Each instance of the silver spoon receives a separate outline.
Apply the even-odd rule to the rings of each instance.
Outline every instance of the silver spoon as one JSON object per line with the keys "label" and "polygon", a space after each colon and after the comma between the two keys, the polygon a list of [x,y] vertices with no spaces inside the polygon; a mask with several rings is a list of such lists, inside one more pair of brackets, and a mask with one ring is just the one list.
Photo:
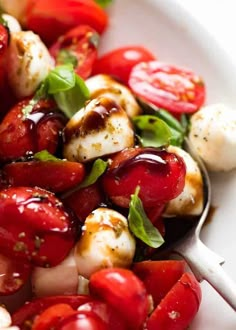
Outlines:
{"label": "silver spoon", "polygon": [[196,224],[186,235],[183,240],[178,241],[174,246],[172,250],[182,256],[186,261],[199,281],[206,280],[225,300],[236,312],[236,284],[226,273],[221,266],[226,261],[216,254],[205,245],[204,245],[200,239],[200,232],[209,212],[211,201],[211,182],[207,171],[203,163],[194,150],[194,148],[187,139],[185,140],[186,150],[197,162],[202,173],[205,189],[204,188],[205,196],[205,207],[199,220]]}

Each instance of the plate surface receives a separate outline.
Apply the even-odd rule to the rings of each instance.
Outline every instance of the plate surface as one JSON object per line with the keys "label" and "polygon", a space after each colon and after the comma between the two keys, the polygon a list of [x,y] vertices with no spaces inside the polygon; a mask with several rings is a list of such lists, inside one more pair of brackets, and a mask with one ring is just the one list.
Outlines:
{"label": "plate surface", "polygon": [[[102,41],[102,53],[119,46],[140,44],[146,47],[156,54],[159,60],[187,67],[193,70],[202,76],[207,86],[207,104],[222,102],[236,108],[236,95],[235,91],[236,81],[236,66],[216,42],[198,22],[193,19],[175,0],[116,0],[109,10],[111,18],[110,26]],[[236,170],[229,173],[212,174],[211,178],[213,186],[213,196],[212,205],[215,209],[212,221],[203,228],[202,237],[203,242],[217,253],[225,258],[226,262],[223,267],[236,282],[236,266],[235,259],[236,245],[235,241],[236,225]],[[208,283],[202,282],[203,300],[198,315],[191,326],[190,330],[236,330],[236,314],[211,287]]]}

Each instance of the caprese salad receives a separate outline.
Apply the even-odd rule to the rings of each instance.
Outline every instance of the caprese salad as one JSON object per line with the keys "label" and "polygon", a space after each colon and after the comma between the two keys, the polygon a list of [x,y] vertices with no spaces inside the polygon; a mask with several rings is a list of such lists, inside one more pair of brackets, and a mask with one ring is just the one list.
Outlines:
{"label": "caprese salad", "polygon": [[[108,0],[25,0],[20,1],[1,0],[0,49],[0,281],[0,303],[4,304],[6,295],[10,303],[0,308],[0,329],[67,330],[71,329],[92,330],[185,330],[197,313],[201,300],[201,286],[183,260],[162,259],[159,254],[173,238],[170,223],[186,228],[201,215],[204,205],[203,179],[197,163],[182,147],[187,136],[210,171],[230,170],[236,167],[236,155],[230,152],[236,143],[236,112],[221,104],[205,105],[206,87],[201,77],[189,69],[163,62],[142,45],[125,45],[98,57],[99,44],[104,31],[109,28],[109,18],[104,7],[113,4]],[[27,285],[29,293],[27,298],[20,299],[19,294]],[[21,307],[12,308],[17,293]],[[5,307],[12,311],[11,316]]]}

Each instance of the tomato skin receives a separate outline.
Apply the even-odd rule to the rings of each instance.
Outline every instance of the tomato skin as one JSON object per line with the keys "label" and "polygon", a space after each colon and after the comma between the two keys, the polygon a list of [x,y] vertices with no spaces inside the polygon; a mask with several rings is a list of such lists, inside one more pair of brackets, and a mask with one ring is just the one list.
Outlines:
{"label": "tomato skin", "polygon": [[91,295],[104,301],[114,309],[127,323],[129,329],[140,329],[146,319],[149,305],[148,302],[148,296],[144,285],[132,271],[126,269],[116,268],[109,268],[94,272],[90,278],[89,287]]}
{"label": "tomato skin", "polygon": [[29,152],[34,153],[45,149],[54,154],[56,151],[59,144],[60,135],[65,123],[65,117],[57,108],[54,102],[49,100],[42,100],[37,103],[30,115],[25,119],[23,112],[22,113],[23,108],[29,104],[30,98],[17,103],[6,115],[0,124],[0,161],[9,161],[26,156]]}
{"label": "tomato skin", "polygon": [[61,202],[51,193],[45,190],[38,188],[18,187],[4,189],[0,191],[0,246],[3,253],[14,258],[18,258],[25,262],[30,262],[41,267],[56,265],[61,262],[73,247],[76,236],[75,225],[74,221],[64,209]]}
{"label": "tomato skin", "polygon": [[10,186],[22,186],[35,187],[35,186],[49,190],[56,193],[64,191],[70,189],[78,184],[84,179],[85,173],[84,165],[80,163],[75,162],[63,161],[32,161],[30,162],[17,162],[8,164],[4,166],[5,177],[7,181]]}
{"label": "tomato skin", "polygon": [[102,179],[103,189],[115,205],[127,208],[129,207],[130,195],[134,193],[137,186],[141,187],[140,188],[139,196],[142,201],[144,208],[155,207],[159,204],[174,198],[180,194],[184,188],[186,168],[183,160],[176,155],[165,151],[154,148],[130,148],[117,153],[112,159],[113,161]]}
{"label": "tomato skin", "polygon": [[73,296],[67,295],[69,296],[53,296],[36,299],[26,303],[20,308],[12,315],[12,321],[13,325],[19,326],[21,330],[28,330],[29,328],[27,324],[32,322],[37,315],[40,314],[49,307],[58,304],[67,304],[71,306],[75,310],[80,306],[92,300],[91,296],[81,295]]}
{"label": "tomato skin", "polygon": [[152,295],[155,308],[176,283],[183,274],[185,272],[186,264],[184,261],[176,260],[161,260],[159,261],[145,261],[134,263],[132,270],[142,281],[144,283],[148,293]]}
{"label": "tomato skin", "polygon": [[21,289],[21,288],[26,282],[30,275],[31,271],[31,267],[32,266],[27,263],[23,263],[23,262],[16,259],[10,258],[4,255],[0,254],[0,275],[1,273],[0,280],[0,296],[5,295],[9,295],[14,293]]}
{"label": "tomato skin", "polygon": [[132,69],[136,64],[143,62],[155,60],[156,58],[150,51],[143,47],[138,45],[127,46],[115,49],[105,54],[96,61],[93,70],[93,74],[107,74],[113,76],[125,84],[128,85],[129,76]]}
{"label": "tomato skin", "polygon": [[58,39],[62,35],[69,30],[79,25],[87,24],[96,30],[100,34],[106,29],[108,22],[108,18],[105,12],[95,1],[91,0],[37,0],[29,5],[26,11],[25,23],[28,30],[32,30],[39,35],[47,45],[50,45]]}
{"label": "tomato skin", "polygon": [[144,99],[143,100],[153,104],[158,107],[163,108],[175,114],[184,113],[191,113],[195,112],[204,104],[206,91],[202,79],[189,70],[164,63],[156,61],[148,61],[150,62],[141,63],[136,65],[131,72],[129,80],[129,85],[134,94]]}
{"label": "tomato skin", "polygon": [[77,64],[74,67],[75,72],[83,79],[87,79],[91,74],[94,63],[97,57],[97,41],[99,40],[99,36],[96,31],[89,26],[85,25],[80,25],[70,30],[64,35],[59,37],[59,38],[50,48],[50,54],[55,58],[56,65],[60,65],[65,64],[60,58],[60,51],[65,51],[75,59],[77,60]]}
{"label": "tomato skin", "polygon": [[2,57],[3,57],[8,46],[9,38],[9,33],[6,27],[2,24],[0,24],[0,62]]}
{"label": "tomato skin", "polygon": [[199,308],[201,300],[201,289],[200,285],[192,273],[184,273],[178,281],[167,294],[153,312],[150,317],[147,321],[147,330],[183,330],[187,328],[195,316]]}
{"label": "tomato skin", "polygon": [[54,305],[49,307],[39,315],[36,317],[34,321],[32,326],[32,330],[46,330],[52,328],[53,328],[62,320],[67,317],[76,313],[76,312],[70,305],[66,304],[56,304]]}

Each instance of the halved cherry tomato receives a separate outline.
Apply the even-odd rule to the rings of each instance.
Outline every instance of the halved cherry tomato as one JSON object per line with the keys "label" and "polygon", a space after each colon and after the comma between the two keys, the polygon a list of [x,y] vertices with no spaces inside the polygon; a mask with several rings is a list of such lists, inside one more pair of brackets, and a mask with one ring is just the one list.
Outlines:
{"label": "halved cherry tomato", "polygon": [[112,328],[109,328],[101,318],[94,313],[90,311],[78,311],[77,313],[66,318],[59,323],[55,328],[55,330],[109,330]]}
{"label": "halved cherry tomato", "polygon": [[96,61],[93,70],[93,74],[107,74],[113,76],[118,79],[122,82],[127,85],[132,68],[137,64],[143,62],[155,60],[156,58],[150,51],[143,47],[134,45],[135,46],[127,46],[112,50],[101,57]]}
{"label": "halved cherry tomato", "polygon": [[26,303],[20,308],[12,315],[12,321],[13,325],[19,326],[21,330],[29,330],[29,324],[31,324],[37,315],[40,314],[49,307],[58,304],[67,304],[76,310],[79,306],[84,304],[92,300],[91,296],[83,295],[72,296],[70,295],[66,296],[51,296],[38,299],[35,299],[31,301]]}
{"label": "halved cherry tomato", "polygon": [[34,321],[31,329],[34,330],[47,330],[52,328],[54,329],[60,321],[71,315],[76,314],[76,312],[70,305],[60,303],[62,304],[56,304],[52,306],[49,307],[39,315],[36,317]]}
{"label": "halved cherry tomato", "polygon": [[20,259],[20,261],[16,259],[10,258],[2,254],[0,254],[0,296],[3,295],[9,295],[14,293],[20,289],[25,283],[27,280],[29,276],[31,271],[31,266],[27,263],[23,263]]}
{"label": "halved cherry tomato", "polygon": [[149,305],[148,302],[148,296],[144,285],[132,271],[126,269],[116,268],[109,268],[94,272],[90,278],[89,287],[91,295],[104,301],[114,309],[127,323],[130,329],[139,329],[143,324],[146,319]]}
{"label": "halved cherry tomato", "polygon": [[176,260],[159,260],[157,261],[148,261],[138,262],[134,264],[132,269],[134,272],[144,283],[148,293],[152,295],[154,303],[154,306],[157,306],[160,302],[176,283],[183,274],[185,272],[186,264],[184,261]]}
{"label": "halved cherry tomato", "polygon": [[0,248],[3,253],[14,258],[18,258],[26,262],[31,262],[39,266],[54,266],[61,262],[73,247],[77,234],[75,230],[75,225],[73,220],[65,210],[61,202],[51,193],[45,190],[39,188],[17,187],[0,190]]}
{"label": "halved cherry tomato", "polygon": [[163,203],[178,196],[182,191],[184,187],[186,169],[183,159],[174,154],[154,148],[129,148],[117,153],[113,158],[111,164],[102,179],[103,187],[105,191],[114,204],[123,207],[129,207],[130,199],[130,195],[134,193],[137,186],[141,187],[140,188],[139,196],[142,201],[145,208],[150,207],[154,207],[158,204]]}
{"label": "halved cherry tomato", "polygon": [[7,28],[2,24],[0,24],[0,61],[1,63],[1,59],[5,52],[8,46],[9,38],[9,32]]}
{"label": "halved cherry tomato", "polygon": [[156,61],[148,61],[150,62],[141,63],[136,65],[131,72],[129,80],[129,85],[133,93],[158,107],[163,108],[174,113],[192,113],[198,110],[203,104],[205,100],[205,87],[202,79],[191,71],[184,68],[179,67]]}
{"label": "halved cherry tomato", "polygon": [[10,186],[24,186],[33,187],[37,186],[53,192],[62,192],[66,190],[70,189],[78,184],[83,180],[85,173],[84,165],[76,162],[62,161],[42,161],[20,162],[11,163],[4,166],[5,178]]}
{"label": "halved cherry tomato", "polygon": [[75,71],[78,75],[84,79],[87,79],[91,74],[94,63],[97,57],[97,51],[99,36],[96,31],[89,26],[85,25],[81,25],[70,30],[64,35],[59,37],[59,39],[51,46],[50,51],[51,55],[55,58],[56,65],[60,65],[68,63],[72,63]]}
{"label": "halved cherry tomato", "polygon": [[178,281],[167,294],[156,308],[147,321],[147,325],[146,326],[147,330],[183,330],[187,328],[195,316],[198,311],[201,300],[201,289],[200,285],[192,273],[184,273]]}
{"label": "halved cherry tomato", "polygon": [[26,11],[25,23],[28,30],[32,30],[39,35],[47,45],[50,45],[58,39],[58,37],[62,35],[69,30],[79,25],[85,24],[90,26],[95,29],[98,33],[102,33],[105,29],[108,23],[108,17],[104,10],[93,0],[37,0],[30,3]]}
{"label": "halved cherry tomato", "polygon": [[25,156],[29,153],[34,153],[45,149],[54,154],[56,151],[59,144],[60,134],[65,124],[65,118],[61,111],[59,110],[54,102],[50,100],[40,100],[34,108],[32,112],[25,117],[23,111],[23,109],[30,103],[30,98],[17,103],[6,115],[0,124],[0,160],[5,161],[10,161]]}

